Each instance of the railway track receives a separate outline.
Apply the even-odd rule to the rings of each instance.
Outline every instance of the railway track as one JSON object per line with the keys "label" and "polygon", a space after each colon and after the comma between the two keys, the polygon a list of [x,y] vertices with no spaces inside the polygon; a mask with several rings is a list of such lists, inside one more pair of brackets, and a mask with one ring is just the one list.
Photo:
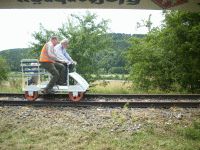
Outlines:
{"label": "railway track", "polygon": [[[174,95],[148,94],[127,94],[123,95],[119,94],[86,94],[83,100],[79,102],[72,102],[68,100],[67,99],[67,95],[65,94],[43,95],[41,95],[39,100],[35,101],[28,101],[24,99],[24,94],[19,94],[1,93],[0,96],[0,106],[35,106],[40,107],[38,106],[59,107],[88,107],[92,106],[99,107],[122,107],[141,108],[145,108],[149,107],[160,108],[181,107],[186,108],[200,108],[200,94],[190,95],[182,95],[178,94]],[[17,100],[13,100],[13,98],[17,98]],[[115,100],[118,99],[118,101]]]}
{"label": "railway track", "polygon": [[[175,99],[192,99],[192,100],[196,99],[200,99],[200,94],[85,94],[84,98],[123,98],[130,99],[134,98],[143,99]],[[0,93],[0,97],[15,97],[22,98],[24,97],[24,93]],[[60,98],[65,98],[67,97],[66,94],[50,94],[48,95],[40,95],[40,97],[45,98],[53,97]]]}

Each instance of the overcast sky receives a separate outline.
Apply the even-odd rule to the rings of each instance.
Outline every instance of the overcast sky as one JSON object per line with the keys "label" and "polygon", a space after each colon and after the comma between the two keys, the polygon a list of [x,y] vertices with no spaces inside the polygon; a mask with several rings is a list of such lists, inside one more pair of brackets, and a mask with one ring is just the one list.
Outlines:
{"label": "overcast sky", "polygon": [[[0,42],[1,40],[0,50],[10,49],[15,48],[26,48],[29,46],[29,42],[33,40],[31,35],[34,31],[38,31],[40,23],[47,29],[56,31],[61,25],[67,21],[67,17],[71,14],[85,14],[86,9],[0,9]],[[151,20],[152,20],[154,26],[160,26],[163,19],[162,12],[161,10],[141,10],[119,9],[89,9],[88,11],[93,12],[91,13],[96,13],[98,17],[111,20],[109,24],[110,32],[120,33],[135,34],[143,34],[147,33],[147,28],[143,27],[137,29],[136,26],[137,22],[141,22],[141,20],[147,20],[150,14],[152,14]]]}

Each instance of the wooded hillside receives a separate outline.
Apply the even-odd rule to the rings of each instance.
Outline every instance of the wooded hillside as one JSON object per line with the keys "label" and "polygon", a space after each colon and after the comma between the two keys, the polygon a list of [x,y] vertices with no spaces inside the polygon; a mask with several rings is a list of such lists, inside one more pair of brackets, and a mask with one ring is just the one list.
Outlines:
{"label": "wooded hillside", "polygon": [[[106,51],[102,52],[99,52],[97,56],[99,61],[99,66],[102,71],[102,73],[119,73],[124,70],[125,64],[125,59],[123,55],[124,53],[130,45],[128,42],[129,38],[132,37],[144,37],[144,35],[140,34],[133,35],[127,34],[115,33],[109,34],[109,36],[113,39],[112,50],[107,53]],[[21,71],[20,64],[21,59],[30,58],[38,58],[33,52],[33,50],[29,48],[20,49],[16,48],[17,49],[12,49],[1,51],[0,52],[0,56],[4,58],[8,64],[9,68],[10,66],[11,71]]]}

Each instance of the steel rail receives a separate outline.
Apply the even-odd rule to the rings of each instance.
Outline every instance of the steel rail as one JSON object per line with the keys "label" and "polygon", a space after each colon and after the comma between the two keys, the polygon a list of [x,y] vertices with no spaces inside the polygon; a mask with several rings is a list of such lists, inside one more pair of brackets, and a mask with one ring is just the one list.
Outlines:
{"label": "steel rail", "polygon": [[[34,106],[60,106],[67,107],[65,106],[76,107],[85,107],[89,106],[108,107],[130,107],[145,108],[149,107],[162,108],[176,107],[180,107],[189,108],[187,107],[199,108],[200,106],[200,101],[194,101],[198,99],[200,99],[200,94],[85,94],[85,96],[83,100],[79,102],[63,101],[56,101],[54,98],[58,99],[61,98],[66,98],[67,100],[67,94],[62,94],[44,95],[40,95],[40,98],[44,98],[44,100],[36,101],[32,101],[34,102],[24,100],[24,94],[20,93],[0,93],[1,100],[0,103],[1,106],[25,106],[29,105]],[[108,101],[94,101],[94,99],[99,99],[97,98],[104,99],[108,98],[111,99],[121,99],[124,101],[117,101],[117,102],[112,100]],[[6,97],[10,99],[11,98],[21,98],[18,100],[2,100]],[[130,101],[130,99],[141,99],[146,100],[144,101]],[[155,99],[158,101],[146,101],[148,99]],[[191,101],[176,101],[177,100],[184,100],[182,99],[187,99]],[[175,101],[173,101],[164,101],[168,99],[171,99]],[[90,99],[90,101],[86,100]],[[53,101],[52,98],[54,99]]]}
{"label": "steel rail", "polygon": [[76,102],[62,101],[21,101],[15,101],[1,100],[0,102],[0,106],[33,106],[40,107],[38,106],[59,107],[89,107],[93,106],[98,107],[119,107],[138,108],[147,108],[151,107],[156,108],[167,108],[174,107],[191,108],[200,108],[200,102],[165,102],[161,101],[153,102],[140,102],[125,101],[115,102],[111,101],[107,102],[87,101]]}
{"label": "steel rail", "polygon": [[[134,99],[132,98],[139,99],[176,99],[200,99],[200,94],[86,94],[85,93],[84,98],[115,98],[119,98]],[[68,94],[58,94],[42,95],[42,94],[38,97],[45,98],[67,98],[68,96]],[[0,93],[0,97],[17,97],[21,98],[24,97],[24,93]]]}
{"label": "steel rail", "polygon": [[137,99],[200,99],[200,94],[86,94],[85,97],[88,98],[119,98],[134,99],[132,98]]}

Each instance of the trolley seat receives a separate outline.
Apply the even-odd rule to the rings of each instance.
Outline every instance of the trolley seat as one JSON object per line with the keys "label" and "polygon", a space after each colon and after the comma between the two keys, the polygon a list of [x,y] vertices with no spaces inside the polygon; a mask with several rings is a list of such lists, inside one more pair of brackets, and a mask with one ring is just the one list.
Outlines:
{"label": "trolley seat", "polygon": [[[22,90],[25,91],[26,91],[31,88],[32,88],[34,89],[32,90],[36,90],[36,89],[32,87],[34,87],[39,85],[42,84],[47,85],[45,84],[49,82],[48,81],[44,81],[46,82],[44,83],[41,82],[41,78],[42,76],[46,76],[48,79],[48,80],[50,79],[50,75],[49,73],[44,70],[46,69],[41,68],[40,65],[39,61],[36,59],[22,59],[21,61],[22,77]],[[38,88],[37,90],[37,91],[39,90]],[[41,87],[37,87],[39,88]],[[35,86],[32,86],[33,85]]]}

